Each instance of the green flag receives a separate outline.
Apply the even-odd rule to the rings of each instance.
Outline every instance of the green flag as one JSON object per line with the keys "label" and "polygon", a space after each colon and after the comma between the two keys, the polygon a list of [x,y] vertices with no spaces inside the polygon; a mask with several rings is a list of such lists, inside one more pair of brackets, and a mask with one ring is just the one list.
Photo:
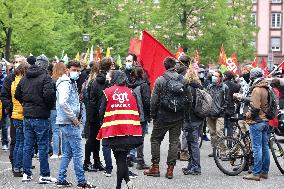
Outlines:
{"label": "green flag", "polygon": [[120,55],[118,55],[117,58],[116,63],[119,67],[120,69],[122,66],[122,61]]}
{"label": "green flag", "polygon": [[226,65],[222,64],[219,68],[219,70],[220,70],[222,74],[227,71],[227,69]]}

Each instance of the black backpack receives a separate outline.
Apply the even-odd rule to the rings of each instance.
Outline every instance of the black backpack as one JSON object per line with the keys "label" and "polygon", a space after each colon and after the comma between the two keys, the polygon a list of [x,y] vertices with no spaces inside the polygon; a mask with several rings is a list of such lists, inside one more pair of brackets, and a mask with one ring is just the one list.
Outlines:
{"label": "black backpack", "polygon": [[170,112],[174,112],[175,113],[184,110],[186,103],[185,86],[183,82],[183,76],[179,75],[179,77],[177,78],[172,78],[169,76],[165,74],[162,76],[165,78],[166,82],[165,87],[163,90],[162,96],[161,99],[161,107]]}
{"label": "black backpack", "polygon": [[277,96],[272,87],[269,86],[267,89],[268,91],[268,107],[266,113],[265,111],[266,117],[269,120],[273,119],[278,115],[279,107],[279,100]]}

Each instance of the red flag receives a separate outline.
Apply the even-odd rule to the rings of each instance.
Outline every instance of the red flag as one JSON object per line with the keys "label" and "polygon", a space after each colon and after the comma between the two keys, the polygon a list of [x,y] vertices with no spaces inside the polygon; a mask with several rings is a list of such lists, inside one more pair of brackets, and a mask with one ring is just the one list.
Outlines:
{"label": "red flag", "polygon": [[235,52],[230,56],[232,57],[228,58],[226,62],[227,66],[227,70],[230,71],[236,75],[238,75],[238,62],[236,57]]}
{"label": "red flag", "polygon": [[254,60],[251,64],[251,66],[255,68],[258,67],[258,60],[256,56]]}
{"label": "red flag", "polygon": [[183,48],[179,46],[176,53],[175,57],[178,59],[180,59],[178,58],[184,54],[183,49]]}
{"label": "red flag", "polygon": [[148,33],[145,31],[143,31],[143,35],[142,38],[140,56],[141,64],[146,72],[148,74],[151,87],[153,90],[155,80],[165,72],[165,69],[163,63],[164,59],[168,57],[176,57],[157,40]]}
{"label": "red flag", "polygon": [[100,52],[100,48],[99,48],[95,50],[95,62],[98,62],[102,60],[102,57]]}
{"label": "red flag", "polygon": [[223,44],[222,44],[220,53],[218,63],[221,65],[226,65],[226,61],[227,59],[226,54],[224,49]]}
{"label": "red flag", "polygon": [[130,53],[134,54],[138,57],[140,55],[141,41],[139,38],[132,38],[131,40],[130,38],[130,43],[128,53]]}
{"label": "red flag", "polygon": [[264,57],[262,57],[261,66],[262,71],[263,70],[264,75],[265,79],[268,75],[267,64]]}
{"label": "red flag", "polygon": [[193,66],[196,71],[200,70],[199,69],[200,60],[199,55],[197,47],[196,50],[195,55],[194,62]]}

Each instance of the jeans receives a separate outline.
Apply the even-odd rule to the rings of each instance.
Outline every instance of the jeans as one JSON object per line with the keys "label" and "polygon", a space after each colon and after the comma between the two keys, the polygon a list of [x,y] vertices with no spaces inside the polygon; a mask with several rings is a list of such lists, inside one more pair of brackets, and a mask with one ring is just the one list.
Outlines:
{"label": "jeans", "polygon": [[10,151],[9,158],[13,168],[14,164],[13,166],[14,163],[13,156],[14,149],[16,142],[16,130],[13,123],[12,119],[11,118],[10,125]]}
{"label": "jeans", "polygon": [[37,142],[39,155],[40,167],[40,175],[43,177],[48,177],[50,176],[50,172],[48,159],[49,141],[49,124],[48,119],[29,119],[25,118],[24,121],[24,150],[25,154],[23,158],[23,163],[24,173],[31,177],[32,173],[31,170],[32,164],[32,160],[34,152],[34,141],[36,140]]}
{"label": "jeans", "polygon": [[200,158],[200,153],[199,142],[198,142],[200,134],[200,129],[203,125],[203,121],[200,122],[192,122],[191,121],[190,126],[187,132],[187,137],[186,135],[188,146],[188,150],[190,153],[190,157],[187,168],[192,171],[201,173]]}
{"label": "jeans", "polygon": [[143,164],[145,163],[144,158],[144,152],[143,154],[144,148],[144,139],[145,135],[148,125],[148,123],[146,122],[141,122],[142,132],[142,138],[143,144],[138,147],[137,148],[137,158],[136,158],[138,162],[138,163]]}
{"label": "jeans", "polygon": [[60,139],[61,141],[60,133],[60,129],[58,125],[57,123],[56,125],[56,117],[57,113],[56,110],[52,110],[50,116],[50,122],[52,130],[52,144],[53,154],[54,154],[58,155],[60,151]]}
{"label": "jeans", "polygon": [[107,173],[111,173],[113,168],[112,161],[111,152],[111,148],[110,148],[107,146],[103,145],[102,149],[105,163],[106,166],[105,169]]}
{"label": "jeans", "polygon": [[22,169],[23,165],[23,156],[24,138],[23,125],[23,121],[21,120],[13,120],[14,126],[16,129],[16,142],[13,153],[13,161],[14,171],[20,172],[19,171]]}
{"label": "jeans", "polygon": [[267,122],[262,122],[250,125],[250,135],[252,144],[252,148],[253,152],[254,162],[252,171],[253,175],[258,175],[261,173],[267,174],[269,170],[270,162],[270,158],[268,141],[269,139],[268,137],[269,127]]}
{"label": "jeans", "polygon": [[7,145],[7,147],[9,142],[8,139],[8,126],[9,122],[8,119],[9,119],[7,115],[2,114],[3,116],[1,121],[0,122],[2,130],[1,128],[1,130],[2,134],[1,132],[2,136],[2,145]]}
{"label": "jeans", "polygon": [[62,141],[63,151],[63,155],[60,163],[59,174],[58,178],[59,182],[63,182],[66,180],[67,174],[67,169],[70,162],[73,157],[73,160],[74,168],[78,184],[82,184],[86,182],[85,176],[83,168],[83,149],[81,143],[82,139],[81,134],[81,128],[70,124],[66,124],[64,125],[60,124],[59,126],[61,130],[62,134],[64,140]]}
{"label": "jeans", "polygon": [[169,147],[167,160],[167,164],[173,166],[176,164],[177,157],[179,144],[180,144],[179,138],[181,133],[181,129],[183,124],[183,121],[179,121],[165,124],[166,123],[162,123],[158,122],[160,121],[154,120],[154,124],[153,129],[151,136],[151,145],[152,163],[155,164],[159,164],[160,160],[160,146],[167,132],[169,132]]}

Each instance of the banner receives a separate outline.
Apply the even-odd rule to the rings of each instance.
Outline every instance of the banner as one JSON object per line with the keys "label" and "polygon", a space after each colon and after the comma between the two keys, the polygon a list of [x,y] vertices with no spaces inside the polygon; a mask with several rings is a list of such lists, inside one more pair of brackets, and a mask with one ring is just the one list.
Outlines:
{"label": "banner", "polygon": [[194,59],[193,68],[196,69],[194,70],[198,72],[199,68],[200,60],[198,50],[196,47],[195,57]]}
{"label": "banner", "polygon": [[267,64],[264,57],[262,57],[261,65],[261,69],[263,70],[264,77],[267,78],[268,74]]}
{"label": "banner", "polygon": [[236,57],[235,52],[231,55],[231,57],[226,60],[227,70],[228,71],[230,71],[236,75],[240,74],[238,72],[238,62]]}
{"label": "banner", "polygon": [[226,61],[227,59],[226,54],[224,49],[223,44],[222,44],[219,57],[218,63],[221,65],[226,65]]}

